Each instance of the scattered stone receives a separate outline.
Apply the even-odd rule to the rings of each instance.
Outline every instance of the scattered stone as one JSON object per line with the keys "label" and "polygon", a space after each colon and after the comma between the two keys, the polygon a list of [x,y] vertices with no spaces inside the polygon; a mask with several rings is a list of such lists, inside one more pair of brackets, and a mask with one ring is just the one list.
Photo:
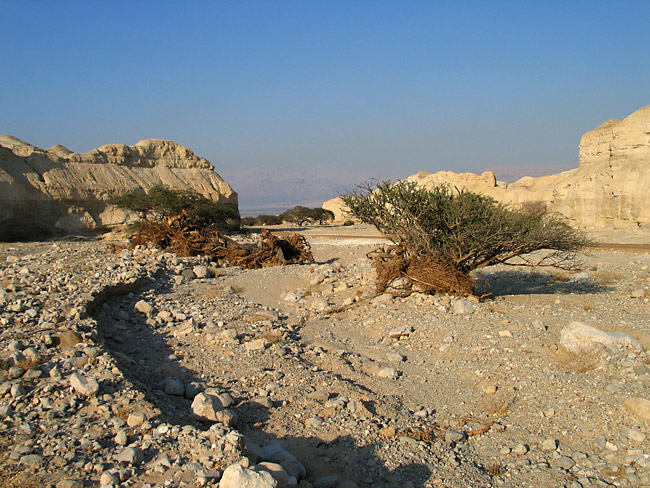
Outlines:
{"label": "scattered stone", "polygon": [[558,445],[558,441],[556,439],[548,438],[543,441],[540,447],[541,450],[546,451],[554,451],[556,450]]}
{"label": "scattered stone", "polygon": [[641,350],[641,343],[628,334],[621,332],[606,332],[583,322],[573,321],[561,331],[561,335],[560,344],[569,351],[575,353],[593,349],[594,344],[601,344],[609,348],[615,348],[620,346],[629,347],[636,350]]}
{"label": "scattered stone", "polygon": [[77,373],[73,373],[70,377],[70,383],[74,390],[78,393],[87,397],[91,397],[96,396],[98,392],[100,387],[98,382],[94,378],[82,376],[82,375]]}
{"label": "scattered stone", "polygon": [[317,479],[312,483],[314,488],[335,488],[339,479],[338,475],[327,475],[321,477]]}
{"label": "scattered stone", "polygon": [[446,442],[453,442],[455,443],[464,440],[465,436],[465,434],[461,432],[451,429],[447,429],[444,436]]}
{"label": "scattered stone", "polygon": [[198,266],[194,266],[192,270],[196,278],[200,279],[212,277],[210,271],[207,266],[203,265],[196,265]]}
{"label": "scattered stone", "polygon": [[415,329],[409,325],[405,325],[393,329],[389,331],[389,337],[396,339],[410,335],[413,331]]}
{"label": "scattered stone", "polygon": [[624,407],[640,420],[646,422],[650,422],[650,400],[645,399],[640,397],[633,397],[627,399],[624,403]]}
{"label": "scattered stone", "polygon": [[323,298],[315,298],[310,302],[309,307],[312,310],[316,311],[320,311],[324,310],[328,308],[329,304],[327,300]]}
{"label": "scattered stone", "polygon": [[261,462],[256,465],[255,469],[259,472],[265,471],[271,474],[273,478],[277,481],[277,488],[284,488],[288,486],[289,480],[289,475],[286,471],[281,465],[277,463],[267,462]]}
{"label": "scattered stone", "polygon": [[565,470],[569,470],[576,465],[574,460],[567,456],[560,456],[555,458],[552,458],[550,462],[552,466],[556,468],[560,468]]}
{"label": "scattered stone", "polygon": [[512,450],[513,454],[517,455],[518,456],[523,456],[527,454],[529,450],[529,448],[526,444],[522,443],[519,443],[515,445],[515,446]]}
{"label": "scattered stone", "polygon": [[391,293],[384,293],[375,297],[371,300],[371,303],[377,305],[387,305],[393,303],[394,297]]}
{"label": "scattered stone", "polygon": [[299,480],[305,478],[306,474],[306,470],[303,464],[294,456],[283,448],[277,443],[275,442],[263,447],[263,450],[266,460],[280,464],[287,472],[290,476],[294,476]]}
{"label": "scattered stone", "polygon": [[155,310],[153,306],[148,302],[144,300],[141,300],[135,303],[135,310],[146,315],[151,315],[155,313]]}
{"label": "scattered stone", "polygon": [[271,473],[264,470],[257,471],[253,469],[247,468],[239,464],[234,464],[225,469],[219,484],[219,488],[276,488],[278,483]]}
{"label": "scattered stone", "polygon": [[318,390],[308,394],[308,398],[324,403],[328,400],[329,400],[330,396],[331,396],[329,392],[322,390]]}
{"label": "scattered stone", "polygon": [[132,447],[126,447],[119,452],[114,458],[116,462],[121,463],[132,465],[137,465],[141,463],[144,459],[144,453],[140,449]]}
{"label": "scattered stone", "polygon": [[165,379],[164,384],[164,392],[169,395],[178,396],[184,396],[185,392],[185,387],[183,383],[179,378],[170,377]]}
{"label": "scattered stone", "polygon": [[305,426],[313,428],[317,428],[321,427],[325,420],[320,417],[316,416],[308,418],[305,422]]}
{"label": "scattered stone", "polygon": [[130,413],[127,419],[127,425],[132,428],[141,426],[147,419],[146,415],[144,413],[138,412],[134,412]]}
{"label": "scattered stone", "polygon": [[379,370],[377,374],[379,377],[394,380],[396,380],[398,376],[397,370],[395,368],[389,367],[384,367]]}
{"label": "scattered stone", "polygon": [[56,488],[84,488],[84,481],[82,480],[65,479],[60,481],[56,484]]}
{"label": "scattered stone", "polygon": [[465,299],[461,298],[454,301],[452,307],[454,313],[460,315],[466,315],[471,313],[474,309],[474,305],[470,302]]}

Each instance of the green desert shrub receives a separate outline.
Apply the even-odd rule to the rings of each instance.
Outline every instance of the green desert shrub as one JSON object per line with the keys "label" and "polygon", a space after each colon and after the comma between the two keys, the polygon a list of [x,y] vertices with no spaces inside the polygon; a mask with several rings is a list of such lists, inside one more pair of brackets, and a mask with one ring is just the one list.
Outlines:
{"label": "green desert shrub", "polygon": [[[371,224],[399,246],[399,250],[391,250],[393,256],[375,254],[374,265],[392,269],[385,277],[378,267],[378,276],[388,280],[392,277],[405,276],[429,291],[451,292],[460,294],[473,292],[473,281],[469,280],[469,273],[475,269],[502,263],[512,264],[513,258],[520,258],[515,264],[537,266],[553,266],[571,270],[577,266],[576,254],[590,242],[583,233],[571,227],[560,217],[552,215],[541,215],[507,207],[488,197],[463,190],[452,189],[444,185],[426,189],[411,182],[379,182],[365,185],[342,197],[351,215],[363,222]],[[455,285],[445,289],[444,281],[453,281]],[[540,250],[546,250],[542,253],[530,254]],[[409,275],[409,269],[418,273]]]}
{"label": "green desert shrub", "polygon": [[334,215],[332,211],[321,208],[310,208],[302,206],[297,206],[286,211],[278,216],[285,222],[293,223],[301,226],[308,222],[313,222],[317,221],[321,224],[334,219]]}
{"label": "green desert shrub", "polygon": [[239,228],[240,219],[237,211],[209,199],[192,190],[173,189],[162,185],[158,185],[151,188],[147,193],[135,192],[124,194],[114,199],[112,203],[120,207],[139,213],[142,222],[168,221],[173,220],[177,221],[184,227],[206,228],[210,227],[227,230],[235,230]]}

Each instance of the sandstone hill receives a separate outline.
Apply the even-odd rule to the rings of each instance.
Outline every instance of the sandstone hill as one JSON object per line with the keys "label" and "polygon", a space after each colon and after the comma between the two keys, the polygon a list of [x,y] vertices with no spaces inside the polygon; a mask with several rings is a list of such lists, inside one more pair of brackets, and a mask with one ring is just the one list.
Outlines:
{"label": "sandstone hill", "polygon": [[215,172],[212,164],[204,158],[199,158],[189,149],[170,141],[154,139],[143,140],[132,146],[117,144],[104,145],[87,153],[74,153],[59,144],[43,150],[10,135],[0,136],[0,240],[39,237],[59,234],[99,232],[112,229],[126,222],[130,215],[108,203],[111,198],[119,194],[141,189],[145,191],[155,185],[162,184],[173,188],[192,189],[209,198],[235,209],[239,206],[237,193]]}
{"label": "sandstone hill", "polygon": [[[622,120],[615,119],[607,121],[595,129],[584,134],[580,142],[579,167],[562,173],[534,178],[525,177],[511,184],[498,181],[492,172],[486,172],[481,175],[446,171],[431,173],[422,171],[407,178],[425,187],[446,183],[453,187],[463,188],[489,196],[503,203],[518,205],[523,203],[540,201],[545,203],[548,211],[561,213],[574,225],[587,228],[629,228],[650,226],[650,207],[647,203],[647,193],[650,188],[650,104]],[[346,219],[341,200],[337,198],[324,203],[323,207],[334,212],[338,221]]]}

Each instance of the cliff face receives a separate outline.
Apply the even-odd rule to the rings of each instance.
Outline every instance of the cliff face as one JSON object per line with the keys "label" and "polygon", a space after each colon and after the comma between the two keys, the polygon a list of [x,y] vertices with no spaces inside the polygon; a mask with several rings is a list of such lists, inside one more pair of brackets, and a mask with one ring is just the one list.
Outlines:
{"label": "cliff face", "polygon": [[118,227],[128,221],[130,214],[109,204],[110,199],[122,193],[140,190],[145,191],[158,184],[180,189],[192,189],[208,198],[235,209],[238,205],[237,193],[214,171],[212,164],[205,159],[197,157],[191,150],[170,141],[158,140],[143,140],[132,146],[108,144],[84,154],[73,153],[60,144],[44,150],[10,136],[1,136],[0,141],[0,240],[40,237],[59,234],[100,232]]}
{"label": "cliff face", "polygon": [[[423,171],[406,178],[425,187],[446,184],[489,196],[505,204],[519,205],[525,202],[540,201],[545,203],[548,210],[563,215],[575,226],[586,228],[617,228],[650,227],[650,205],[647,200],[650,189],[650,104],[622,120],[610,120],[593,130],[583,135],[580,142],[579,167],[562,173],[534,178],[525,177],[509,185],[498,181],[493,173],[487,171],[481,175],[443,171],[434,174]],[[338,198],[324,203],[324,208],[336,209],[337,220],[346,219]]]}

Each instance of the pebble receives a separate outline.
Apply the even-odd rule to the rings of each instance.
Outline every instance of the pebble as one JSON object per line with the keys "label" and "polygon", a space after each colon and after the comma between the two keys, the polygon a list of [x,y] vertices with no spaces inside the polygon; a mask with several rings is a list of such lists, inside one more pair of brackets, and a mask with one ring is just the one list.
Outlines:
{"label": "pebble", "polygon": [[398,376],[397,370],[395,368],[389,367],[384,367],[379,370],[377,374],[379,377],[394,380],[396,380]]}
{"label": "pebble", "polygon": [[119,452],[115,457],[115,461],[119,463],[123,463],[131,465],[137,465],[141,463],[144,459],[144,453],[140,449],[132,447],[126,447]]}
{"label": "pebble", "polygon": [[540,446],[540,449],[544,451],[552,451],[556,450],[558,445],[558,441],[557,440],[552,438],[549,438],[544,440]]}
{"label": "pebble", "polygon": [[324,422],[324,420],[320,417],[316,416],[308,418],[305,422],[306,427],[316,428],[320,427]]}

